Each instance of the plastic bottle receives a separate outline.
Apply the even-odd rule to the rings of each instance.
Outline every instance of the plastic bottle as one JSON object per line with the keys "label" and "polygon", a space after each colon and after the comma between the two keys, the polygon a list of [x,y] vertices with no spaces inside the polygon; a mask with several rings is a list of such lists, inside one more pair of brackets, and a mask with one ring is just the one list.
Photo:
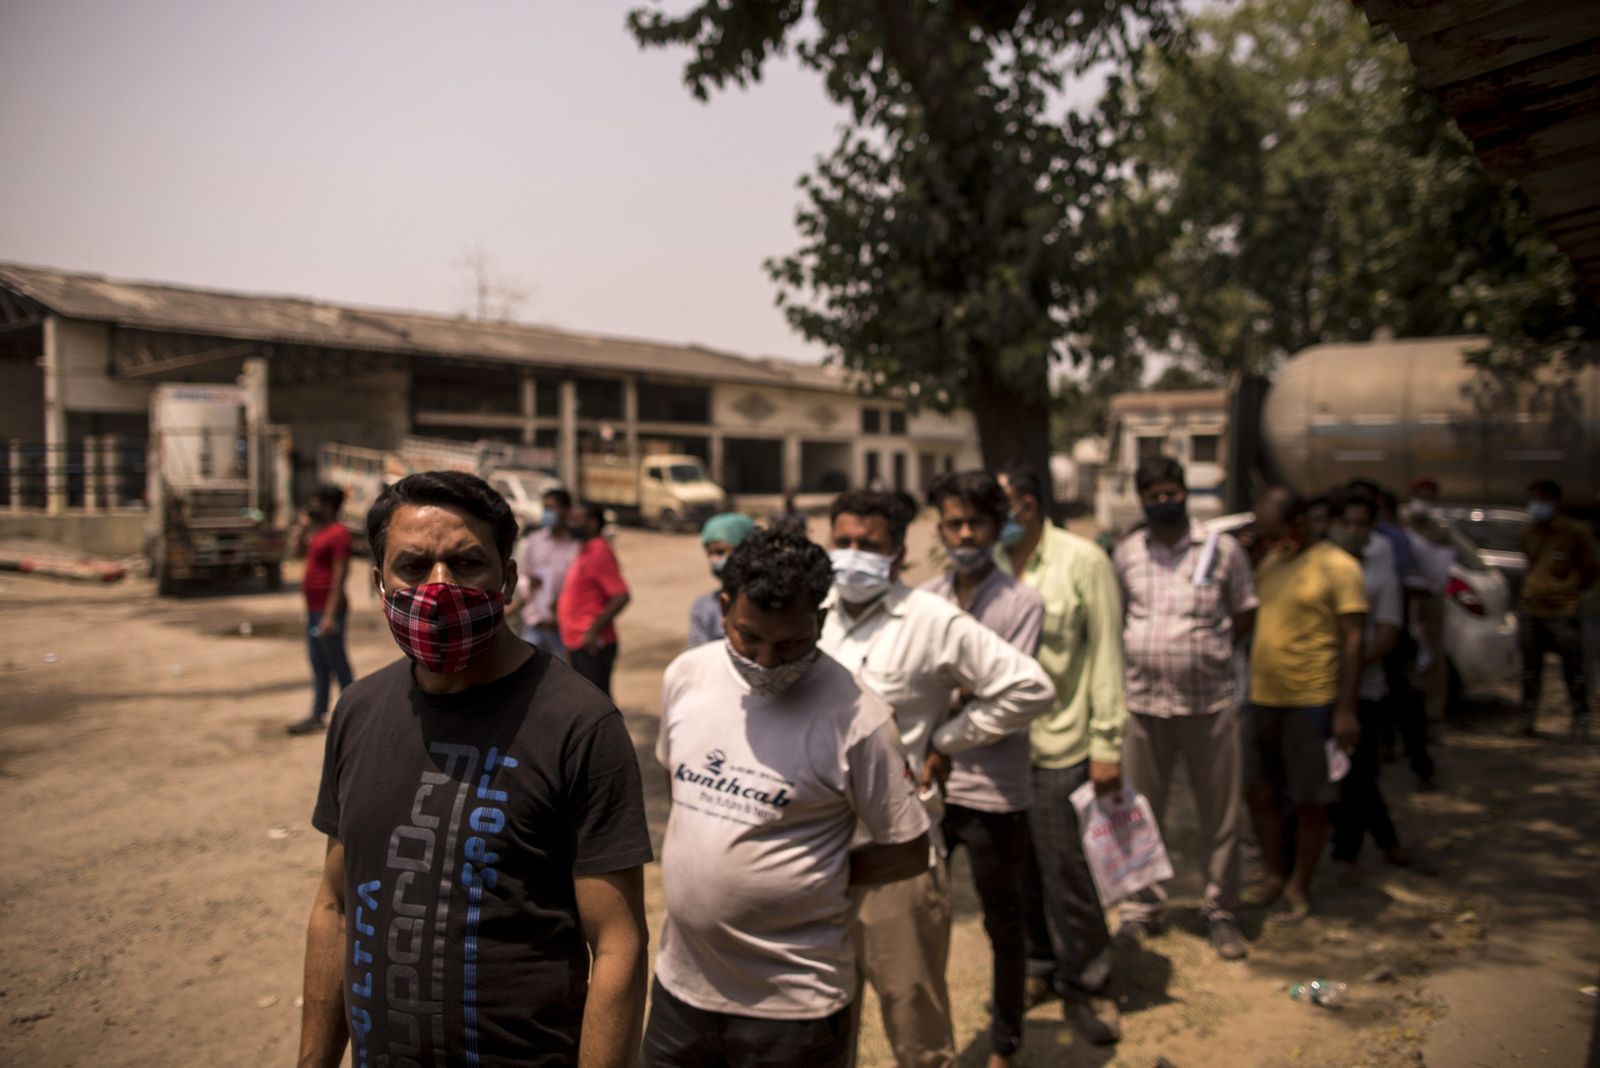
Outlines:
{"label": "plastic bottle", "polygon": [[1347,1002],[1349,993],[1347,983],[1319,979],[1303,983],[1293,984],[1289,989],[1290,998],[1326,1008],[1340,1008]]}

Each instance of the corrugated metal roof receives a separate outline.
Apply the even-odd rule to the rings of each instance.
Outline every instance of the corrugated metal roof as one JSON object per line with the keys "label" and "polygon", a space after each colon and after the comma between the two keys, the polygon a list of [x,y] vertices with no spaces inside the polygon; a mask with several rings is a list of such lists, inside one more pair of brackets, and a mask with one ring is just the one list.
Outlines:
{"label": "corrugated metal roof", "polygon": [[694,345],[678,345],[584,334],[515,323],[487,323],[436,315],[330,304],[304,298],[237,293],[164,284],[110,279],[97,275],[0,262],[0,284],[62,316],[137,328],[228,338],[419,355],[458,356],[539,367],[631,373],[845,392],[851,391],[849,375],[839,368],[772,359],[753,359]]}
{"label": "corrugated metal roof", "polygon": [[1539,221],[1568,257],[1584,290],[1600,301],[1600,2],[1583,0],[1357,0],[1371,25],[1388,27],[1406,45],[1423,82],[1468,137],[1484,166],[1499,179],[1515,181],[1527,196]]}

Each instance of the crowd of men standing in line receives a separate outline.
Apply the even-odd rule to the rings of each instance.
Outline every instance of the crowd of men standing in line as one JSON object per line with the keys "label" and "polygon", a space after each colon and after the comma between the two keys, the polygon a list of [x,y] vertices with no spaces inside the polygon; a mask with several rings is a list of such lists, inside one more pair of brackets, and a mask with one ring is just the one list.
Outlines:
{"label": "crowd of men standing in line", "polygon": [[[901,494],[851,490],[831,503],[824,549],[791,513],[763,528],[735,513],[712,518],[701,537],[717,585],[690,609],[690,648],[665,671],[656,755],[672,798],[661,860],[666,909],[643,1045],[644,941],[641,865],[651,856],[636,761],[609,693],[617,616],[629,598],[598,511],[551,493],[544,525],[519,547],[506,503],[472,476],[429,473],[390,486],[368,517],[376,586],[405,659],[349,687],[334,714],[315,825],[329,835],[328,861],[308,937],[302,1064],[333,1064],[348,1035],[361,1063],[383,1055],[489,1064],[844,1065],[853,1063],[863,981],[873,986],[898,1065],[955,1064],[949,993],[950,851],[966,848],[993,955],[990,1068],[1012,1063],[1030,1005],[1059,996],[1065,1021],[1092,1044],[1117,1042],[1112,935],[1084,853],[1073,792],[1141,791],[1162,819],[1176,762],[1184,762],[1201,826],[1206,933],[1224,961],[1247,955],[1235,910],[1277,905],[1288,922],[1304,917],[1330,825],[1336,860],[1351,867],[1368,832],[1391,864],[1426,866],[1400,846],[1377,784],[1385,725],[1400,725],[1418,781],[1432,784],[1425,729],[1397,714],[1413,703],[1400,642],[1427,613],[1419,585],[1409,617],[1401,594],[1425,545],[1422,509],[1403,531],[1375,486],[1353,484],[1310,507],[1286,489],[1269,490],[1240,537],[1213,532],[1188,517],[1183,468],[1157,457],[1137,473],[1147,523],[1107,553],[1047,520],[1039,475],[1027,469],[945,475],[930,490],[945,567],[917,589],[901,581],[915,503]],[[1564,653],[1566,603],[1595,581],[1594,551],[1552,512],[1536,522],[1524,599],[1542,643]],[[1164,895],[1159,885],[1121,904],[1116,941],[1138,942],[1162,925]],[[1262,869],[1241,892],[1240,850],[1248,810]],[[509,601],[524,641],[500,624]],[[1336,784],[1329,763],[1351,765]]]}

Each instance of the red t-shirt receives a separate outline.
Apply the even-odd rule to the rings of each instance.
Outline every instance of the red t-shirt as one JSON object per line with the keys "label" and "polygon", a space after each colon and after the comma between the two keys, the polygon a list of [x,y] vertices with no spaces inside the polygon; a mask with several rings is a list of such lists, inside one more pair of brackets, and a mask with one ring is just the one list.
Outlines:
{"label": "red t-shirt", "polygon": [[305,566],[302,588],[308,612],[314,614],[325,611],[332,587],[335,562],[349,559],[352,551],[352,534],[342,523],[334,522],[323,527],[312,534],[307,545]]}
{"label": "red t-shirt", "polygon": [[[570,650],[579,647],[589,627],[613,596],[627,591],[616,557],[604,537],[595,537],[588,540],[571,566],[563,585],[557,608],[557,620],[562,641]],[[618,640],[614,627],[608,625],[600,635],[601,644],[614,644]]]}

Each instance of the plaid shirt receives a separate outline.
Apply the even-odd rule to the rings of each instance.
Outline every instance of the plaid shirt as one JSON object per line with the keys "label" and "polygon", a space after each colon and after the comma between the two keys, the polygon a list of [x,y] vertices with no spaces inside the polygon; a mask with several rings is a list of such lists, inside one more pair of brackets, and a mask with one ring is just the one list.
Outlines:
{"label": "plaid shirt", "polygon": [[1258,607],[1250,563],[1241,546],[1230,535],[1219,535],[1204,576],[1196,576],[1209,536],[1201,526],[1195,525],[1170,549],[1147,529],[1134,532],[1118,545],[1112,560],[1124,601],[1124,640],[1127,669],[1126,698],[1130,712],[1159,717],[1217,713],[1237,703],[1239,696],[1233,661],[1233,617]]}

